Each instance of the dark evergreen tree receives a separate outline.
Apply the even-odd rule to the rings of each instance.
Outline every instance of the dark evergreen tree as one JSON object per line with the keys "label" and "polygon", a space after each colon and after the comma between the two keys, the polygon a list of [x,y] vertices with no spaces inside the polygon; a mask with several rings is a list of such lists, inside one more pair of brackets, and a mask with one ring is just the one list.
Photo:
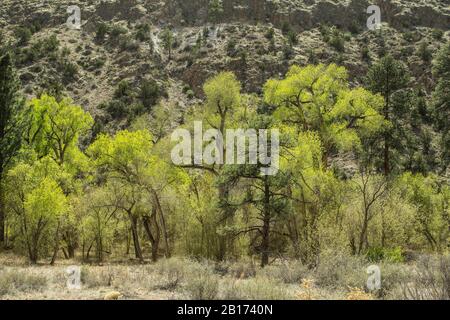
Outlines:
{"label": "dark evergreen tree", "polygon": [[399,142],[394,139],[400,135],[395,130],[401,128],[401,123],[402,116],[408,111],[404,108],[408,106],[405,102],[399,103],[398,102],[405,99],[401,90],[406,88],[410,79],[406,66],[389,55],[381,59],[369,69],[367,80],[369,88],[375,93],[379,93],[384,97],[385,103],[383,110],[384,118],[392,123],[389,129],[385,129],[383,140],[383,171],[385,175],[389,175],[392,168],[391,159],[392,147]]}
{"label": "dark evergreen tree", "polygon": [[5,202],[3,188],[3,180],[6,170],[12,159],[20,148],[21,137],[22,109],[23,111],[24,101],[20,93],[20,85],[14,69],[11,55],[7,52],[0,60],[0,242],[5,242]]}

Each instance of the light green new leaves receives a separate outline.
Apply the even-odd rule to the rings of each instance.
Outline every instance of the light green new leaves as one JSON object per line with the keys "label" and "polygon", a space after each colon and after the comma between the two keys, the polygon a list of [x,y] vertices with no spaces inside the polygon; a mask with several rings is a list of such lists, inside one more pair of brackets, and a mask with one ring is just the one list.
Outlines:
{"label": "light green new leaves", "polygon": [[60,165],[64,165],[78,167],[86,165],[83,155],[79,150],[77,146],[80,135],[84,134],[93,126],[93,120],[89,113],[85,112],[80,106],[73,105],[71,99],[64,99],[58,103],[54,97],[44,95],[39,99],[33,99],[30,104],[32,118],[32,122],[26,138],[31,146],[40,157],[48,154]]}
{"label": "light green new leaves", "polygon": [[25,212],[29,219],[47,221],[56,220],[64,213],[68,210],[67,200],[62,190],[56,182],[50,178],[44,178],[27,196],[24,204]]}
{"label": "light green new leaves", "polygon": [[334,146],[345,150],[359,144],[359,139],[362,135],[371,134],[379,129],[384,124],[379,112],[383,105],[381,96],[374,95],[361,88],[350,90],[348,86],[346,69],[333,64],[326,66],[321,64],[316,66],[309,65],[305,67],[293,66],[282,80],[269,80],[264,87],[264,96],[265,102],[277,107],[274,115],[279,121],[296,127],[301,131],[314,131],[319,134],[325,153]]}
{"label": "light green new leaves", "polygon": [[227,119],[232,116],[241,103],[241,93],[240,95],[241,86],[235,75],[231,72],[222,72],[207,81],[203,87],[206,97],[206,101],[204,109],[204,115],[210,125],[218,129],[223,129],[222,127]]}
{"label": "light green new leaves", "polygon": [[94,157],[97,165],[106,167],[113,171],[121,174],[127,179],[139,178],[139,176],[143,175],[150,163],[150,159],[152,155],[151,151],[153,146],[151,134],[146,130],[131,132],[125,130],[117,133],[115,137],[110,137],[106,135],[101,135],[91,146],[87,152]]}

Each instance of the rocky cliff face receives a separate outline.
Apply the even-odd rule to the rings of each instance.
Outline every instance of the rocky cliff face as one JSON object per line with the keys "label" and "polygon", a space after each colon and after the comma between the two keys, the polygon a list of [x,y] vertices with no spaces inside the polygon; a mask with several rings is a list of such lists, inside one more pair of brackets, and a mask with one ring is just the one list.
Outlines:
{"label": "rocky cliff face", "polygon": [[[110,0],[106,1],[56,0],[2,0],[0,7],[0,22],[2,42],[11,41],[18,53],[18,65],[23,85],[30,96],[36,95],[52,82],[63,83],[61,90],[94,113],[100,103],[111,100],[115,86],[124,78],[137,87],[144,78],[154,79],[167,90],[169,99],[183,106],[194,103],[202,96],[202,85],[206,78],[221,70],[233,70],[243,83],[244,90],[258,93],[267,78],[281,76],[291,64],[324,63],[334,62],[348,67],[353,84],[361,82],[370,64],[388,50],[409,65],[421,86],[428,90],[432,84],[429,61],[423,61],[419,48],[424,45],[432,54],[447,40],[450,12],[447,1],[373,0],[381,8],[384,25],[381,31],[368,31],[366,27],[368,0],[223,0],[223,12],[213,25],[209,0]],[[83,24],[81,30],[69,30],[65,24],[68,16],[67,7],[74,4],[80,6]],[[171,60],[162,45],[161,34],[164,27],[171,27],[174,33],[174,40]],[[120,35],[116,39],[109,33],[103,41],[98,41],[97,33],[100,22],[110,29],[121,27]],[[33,36],[25,43],[16,45],[18,26],[33,29]],[[58,47],[55,52],[42,52],[42,42],[52,35],[56,36]],[[136,35],[140,26],[145,24],[150,26],[149,38],[137,40]],[[63,78],[60,73],[71,63],[74,74]]]}

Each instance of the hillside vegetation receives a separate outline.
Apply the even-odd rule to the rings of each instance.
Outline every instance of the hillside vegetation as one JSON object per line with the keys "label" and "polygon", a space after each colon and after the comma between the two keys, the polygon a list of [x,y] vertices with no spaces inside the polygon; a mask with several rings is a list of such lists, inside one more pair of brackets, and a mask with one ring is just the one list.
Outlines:
{"label": "hillside vegetation", "polygon": [[[2,0],[0,14],[0,299],[101,299],[109,293],[118,298],[135,299],[449,299],[450,289],[450,183],[449,87],[450,83],[450,9],[445,1],[375,1],[381,10],[381,29],[370,30],[366,26],[368,1],[226,0],[34,1]],[[204,159],[230,159],[227,129],[279,132],[279,164],[267,175],[267,163],[197,162],[196,142],[186,148],[194,154],[174,162],[175,134],[194,135],[200,122],[204,133],[216,129],[224,136],[225,148],[217,148],[218,136],[200,141]],[[66,291],[67,266],[81,265],[82,291]],[[81,29],[69,29],[66,23],[68,5],[78,5],[81,10]],[[367,283],[369,266],[380,268],[382,282],[374,289]],[[252,157],[250,143],[242,156]],[[275,144],[273,135],[265,142]]]}

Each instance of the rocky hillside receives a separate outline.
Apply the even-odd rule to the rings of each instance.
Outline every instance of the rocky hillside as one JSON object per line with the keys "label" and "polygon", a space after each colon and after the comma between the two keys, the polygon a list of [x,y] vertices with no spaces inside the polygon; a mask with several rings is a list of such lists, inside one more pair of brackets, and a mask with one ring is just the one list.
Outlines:
{"label": "rocky hillside", "polygon": [[[431,56],[449,39],[450,9],[446,0],[415,1],[397,0],[375,0],[381,9],[383,28],[372,32],[366,27],[368,0],[225,0],[218,10],[210,0],[109,0],[105,1],[31,0],[2,0],[0,7],[1,43],[8,43],[15,48],[17,65],[25,92],[31,97],[45,91],[60,95],[67,95],[96,115],[116,110],[111,101],[128,96],[130,104],[139,96],[139,88],[146,87],[150,93],[144,106],[151,107],[160,97],[181,108],[195,103],[202,98],[202,85],[206,78],[221,70],[233,70],[242,82],[245,91],[259,93],[266,79],[283,75],[291,64],[326,63],[334,62],[346,66],[354,84],[362,82],[370,64],[388,51],[408,65],[418,85],[429,93],[433,85],[431,70]],[[67,28],[67,6],[76,4],[80,7],[82,23],[80,31]]]}

